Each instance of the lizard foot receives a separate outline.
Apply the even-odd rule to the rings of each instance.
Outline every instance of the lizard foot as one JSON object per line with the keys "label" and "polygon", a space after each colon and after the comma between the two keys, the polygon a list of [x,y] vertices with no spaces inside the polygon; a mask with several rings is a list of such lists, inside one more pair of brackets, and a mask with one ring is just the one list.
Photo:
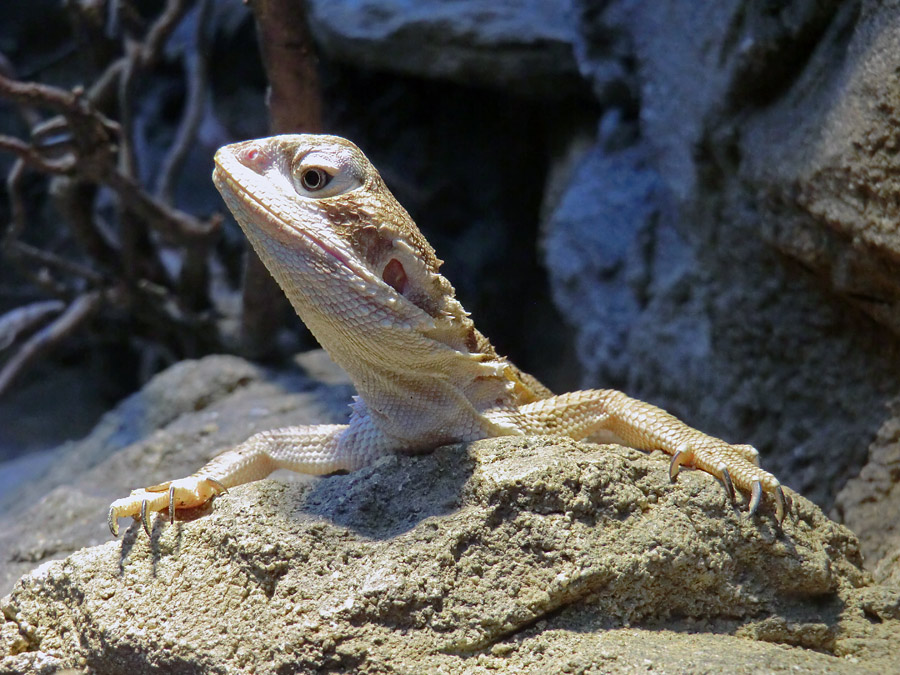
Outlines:
{"label": "lizard foot", "polygon": [[150,536],[149,513],[169,509],[169,520],[174,523],[175,509],[195,508],[204,504],[214,497],[227,491],[224,485],[215,479],[196,475],[141,489],[133,490],[129,496],[115,501],[111,504],[108,515],[108,525],[113,536],[118,536],[118,518],[130,516],[141,519],[145,532]]}
{"label": "lizard foot", "polygon": [[712,443],[702,443],[695,447],[686,442],[679,446],[672,456],[669,473],[672,481],[676,479],[681,465],[700,469],[715,476],[721,481],[730,501],[735,504],[735,487],[750,493],[749,512],[752,516],[757,512],[764,493],[770,495],[775,505],[775,515],[778,522],[782,522],[791,505],[790,499],[777,479],[770,473],[760,468],[758,464],[758,452],[750,445],[731,445],[717,440]]}

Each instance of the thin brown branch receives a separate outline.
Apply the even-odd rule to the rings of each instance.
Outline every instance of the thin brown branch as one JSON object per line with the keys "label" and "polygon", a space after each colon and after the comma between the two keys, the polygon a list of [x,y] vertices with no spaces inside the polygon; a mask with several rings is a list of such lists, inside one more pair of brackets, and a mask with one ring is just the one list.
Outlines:
{"label": "thin brown branch", "polygon": [[187,72],[188,92],[184,113],[174,142],[163,163],[156,186],[155,193],[159,199],[169,204],[173,203],[175,181],[196,138],[196,134],[203,117],[207,96],[208,64],[209,47],[206,37],[206,29],[209,21],[212,4],[211,0],[200,0],[197,17],[195,22],[194,41],[191,49],[187,49],[183,58]]}
{"label": "thin brown branch", "polygon": [[135,74],[140,71],[138,62],[140,53],[139,44],[126,38],[125,48],[127,57],[125,66],[118,84],[118,118],[121,128],[118,158],[118,170],[127,176],[133,178],[138,176],[138,164],[136,155],[134,151],[133,132],[133,95],[135,83]]}
{"label": "thin brown branch", "polygon": [[[32,127],[39,122],[39,114],[35,109],[29,106],[19,105],[17,108],[20,116],[28,127]],[[0,75],[13,80],[17,78],[16,71],[13,65],[5,55],[0,52]]]}
{"label": "thin brown branch", "polygon": [[31,167],[45,173],[60,174],[70,173],[74,170],[76,163],[74,159],[70,157],[56,160],[47,159],[32,145],[13,137],[0,135],[0,150],[5,150],[11,152]]}
{"label": "thin brown branch", "polygon": [[43,354],[71,335],[96,312],[101,303],[102,295],[100,291],[93,291],[77,297],[59,317],[29,338],[0,370],[0,397],[7,391],[15,379],[19,376]]}
{"label": "thin brown branch", "polygon": [[13,309],[0,316],[0,351],[4,350],[16,340],[19,335],[34,329],[37,325],[45,322],[49,317],[59,313],[66,307],[65,303],[59,300],[48,300],[34,302]]}
{"label": "thin brown branch", "polygon": [[54,267],[74,276],[80,277],[95,284],[103,282],[103,276],[89,268],[51,253],[22,242],[18,241],[11,245],[14,254],[49,267]]}
{"label": "thin brown branch", "polygon": [[0,74],[0,96],[23,104],[41,107],[47,107],[61,113],[71,110],[76,104],[76,94],[56,87],[35,82],[23,82],[11,79]]}
{"label": "thin brown branch", "polygon": [[115,276],[121,276],[121,258],[117,240],[105,233],[99,223],[99,217],[95,212],[95,204],[98,192],[98,185],[80,179],[76,177],[59,176],[51,179],[49,190],[57,211],[82,249],[105,273]]}
{"label": "thin brown branch", "polygon": [[217,224],[214,219],[204,222],[186,213],[170,207],[146,193],[136,181],[120,172],[112,172],[107,177],[106,182],[121,198],[129,203],[130,209],[160,233],[176,241],[198,237],[207,237],[217,230]]}
{"label": "thin brown branch", "polygon": [[92,131],[82,140],[103,141],[113,140],[118,131],[118,125],[103,115],[92,106],[81,88],[77,87],[72,91],[35,82],[23,82],[7,78],[0,74],[0,96],[21,104],[48,108],[62,114],[73,128],[73,133],[77,136],[79,131],[83,132]]}
{"label": "thin brown branch", "polygon": [[25,161],[19,157],[13,165],[7,176],[6,183],[7,194],[9,198],[11,215],[10,222],[2,239],[4,248],[19,237],[25,227],[27,218],[26,209],[22,192],[22,180],[24,175]]}
{"label": "thin brown branch", "polygon": [[168,39],[192,5],[194,0],[169,0],[164,11],[150,28],[143,42],[142,57],[144,66],[151,65],[158,57]]}

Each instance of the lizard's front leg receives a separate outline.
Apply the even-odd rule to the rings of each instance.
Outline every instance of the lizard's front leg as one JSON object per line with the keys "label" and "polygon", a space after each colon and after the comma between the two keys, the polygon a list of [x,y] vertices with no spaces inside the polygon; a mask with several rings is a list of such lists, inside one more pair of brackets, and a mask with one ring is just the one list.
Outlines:
{"label": "lizard's front leg", "polygon": [[487,417],[507,418],[512,414],[516,425],[526,434],[562,434],[578,440],[604,432],[604,439],[644,450],[662,450],[671,455],[670,476],[674,480],[681,465],[698,468],[719,478],[733,502],[735,486],[751,494],[749,512],[754,513],[758,508],[763,492],[771,494],[775,504],[777,520],[781,521],[785,513],[786,499],[783,489],[774,475],[758,467],[758,452],[750,445],[734,445],[696,430],[660,408],[630,397],[616,390],[583,390],[552,397],[518,407],[514,412],[500,410],[488,412]]}
{"label": "lizard's front leg", "polygon": [[352,471],[366,465],[385,452],[390,444],[367,420],[356,418],[348,425],[322,425],[284,428],[258,433],[236,447],[217,456],[197,472],[188,477],[133,491],[129,496],[115,501],[111,504],[108,516],[108,524],[114,536],[118,534],[118,518],[129,516],[141,518],[145,529],[149,536],[148,514],[168,508],[172,521],[176,509],[194,508],[232,487],[264,478],[277,469],[282,468],[313,475],[323,475],[341,471]]}

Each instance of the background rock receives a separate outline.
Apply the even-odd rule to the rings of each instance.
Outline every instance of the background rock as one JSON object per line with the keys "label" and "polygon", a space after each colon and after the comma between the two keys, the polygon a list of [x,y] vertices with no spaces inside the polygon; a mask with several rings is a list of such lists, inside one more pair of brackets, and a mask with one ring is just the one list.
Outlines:
{"label": "background rock", "polygon": [[523,94],[558,97],[578,90],[581,86],[572,47],[575,26],[569,0],[511,0],[463,2],[447,2],[439,0],[312,0],[308,3],[312,28],[323,51],[338,61],[364,65],[367,69],[386,70],[419,77],[445,79],[468,85],[485,85]]}
{"label": "background rock", "polygon": [[884,423],[870,449],[868,461],[858,476],[852,478],[838,495],[835,509],[838,517],[859,535],[867,567],[872,570],[876,579],[900,587],[900,414],[900,401],[894,401],[892,405],[893,416]]}
{"label": "background rock", "polygon": [[631,49],[632,69],[621,76],[635,93],[633,118],[626,105],[603,119],[598,144],[577,163],[568,188],[551,211],[546,230],[547,261],[557,303],[576,330],[577,352],[585,368],[581,386],[615,386],[657,403],[711,433],[756,444],[768,465],[790,485],[827,507],[838,490],[858,469],[900,380],[895,308],[897,239],[889,166],[895,162],[896,113],[892,103],[900,85],[888,72],[897,67],[896,33],[882,28],[900,22],[896,10],[873,4],[792,2],[768,14],[739,1],[710,8],[673,3],[653,4],[580,2],[581,72],[596,74],[595,91],[609,88],[610,61],[621,57],[593,46],[597,35],[611,35]]}

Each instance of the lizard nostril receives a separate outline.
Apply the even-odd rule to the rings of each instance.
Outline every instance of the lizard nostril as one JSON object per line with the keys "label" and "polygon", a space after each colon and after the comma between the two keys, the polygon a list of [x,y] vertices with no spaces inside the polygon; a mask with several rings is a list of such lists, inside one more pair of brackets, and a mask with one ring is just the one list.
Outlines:
{"label": "lizard nostril", "polygon": [[266,154],[257,147],[252,145],[242,149],[238,153],[238,158],[247,168],[259,169],[266,159]]}

